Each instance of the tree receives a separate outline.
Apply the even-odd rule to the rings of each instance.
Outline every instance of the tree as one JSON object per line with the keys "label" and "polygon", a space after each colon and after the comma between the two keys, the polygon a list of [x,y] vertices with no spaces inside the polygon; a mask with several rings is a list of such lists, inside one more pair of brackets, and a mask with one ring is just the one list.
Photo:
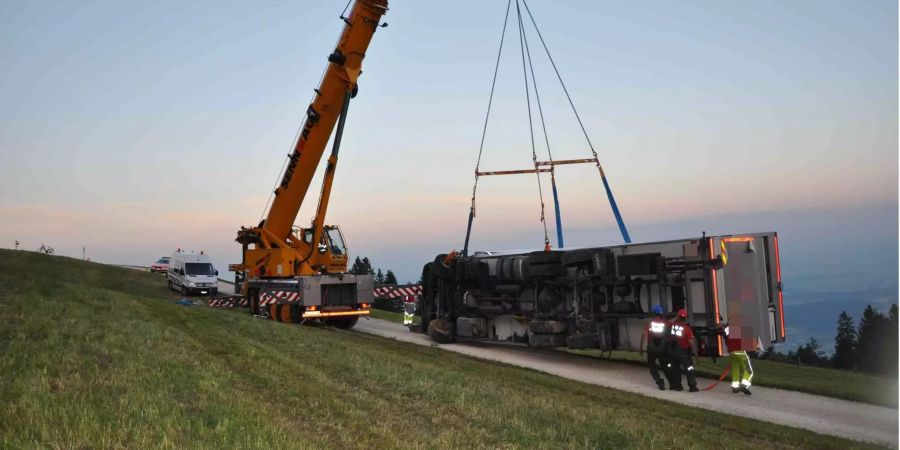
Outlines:
{"label": "tree", "polygon": [[367,257],[362,258],[362,262],[365,268],[367,273],[374,276],[375,272],[372,265],[370,261]]}
{"label": "tree", "polygon": [[844,369],[855,369],[856,363],[857,331],[853,319],[846,311],[842,311],[837,322],[837,330],[835,338],[835,353],[833,359],[835,368]]}
{"label": "tree", "polygon": [[378,268],[376,273],[374,277],[374,280],[375,284],[385,284],[385,277],[380,268]]}
{"label": "tree", "polygon": [[890,309],[888,317],[884,324],[883,329],[885,346],[885,355],[882,359],[882,373],[894,376],[898,375],[898,304],[893,304]]}
{"label": "tree", "polygon": [[359,275],[363,274],[362,263],[361,259],[357,256],[354,261],[349,271],[350,273],[355,275]]}
{"label": "tree", "polygon": [[384,282],[386,284],[398,284],[398,282],[396,277],[392,270],[388,269],[385,275]]}
{"label": "tree", "polygon": [[883,339],[886,318],[881,314],[870,304],[864,311],[858,327],[858,359],[857,364],[860,370],[871,372],[879,371],[882,365],[882,353],[885,349]]}
{"label": "tree", "polygon": [[829,364],[829,357],[821,350],[820,345],[815,338],[811,337],[807,344],[798,348],[796,355],[799,363],[804,365],[823,366]]}

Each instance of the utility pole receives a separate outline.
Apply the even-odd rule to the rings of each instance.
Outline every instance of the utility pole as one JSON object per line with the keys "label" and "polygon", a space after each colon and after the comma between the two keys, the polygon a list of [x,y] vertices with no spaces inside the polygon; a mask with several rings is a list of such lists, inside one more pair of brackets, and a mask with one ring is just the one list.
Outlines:
{"label": "utility pole", "polygon": [[18,247],[20,243],[17,239],[14,243],[15,245],[15,250],[18,250]]}
{"label": "utility pole", "polygon": [[82,249],[83,257],[83,261],[85,261],[85,256],[86,248],[84,245]]}

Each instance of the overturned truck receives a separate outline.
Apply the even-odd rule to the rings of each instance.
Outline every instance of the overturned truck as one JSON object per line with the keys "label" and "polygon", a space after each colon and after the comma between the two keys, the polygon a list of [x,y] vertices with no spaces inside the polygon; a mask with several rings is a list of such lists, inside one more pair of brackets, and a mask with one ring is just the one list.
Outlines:
{"label": "overturned truck", "polygon": [[517,253],[476,252],[473,256],[439,255],[423,268],[423,291],[419,306],[424,332],[437,342],[448,343],[460,338],[518,342],[537,347],[598,348],[605,350],[637,350],[644,324],[650,316],[652,305],[661,305],[672,317],[678,309],[685,308],[697,336],[700,354],[710,356],[721,356],[727,353],[719,328],[727,320],[733,343],[739,338],[743,350],[754,350],[785,339],[782,287],[777,234],[770,232],[737,235],[711,236],[669,241],[566,250]]}

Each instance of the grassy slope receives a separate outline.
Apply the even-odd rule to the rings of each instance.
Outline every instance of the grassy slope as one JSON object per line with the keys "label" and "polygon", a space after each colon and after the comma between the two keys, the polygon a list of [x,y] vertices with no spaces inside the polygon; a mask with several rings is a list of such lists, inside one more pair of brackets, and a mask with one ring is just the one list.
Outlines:
{"label": "grassy slope", "polygon": [[710,412],[571,381],[531,371],[347,331],[279,324],[220,309],[178,306],[157,275],[31,253],[0,251],[0,420],[0,447],[213,447],[339,447],[343,448],[452,447],[525,447],[658,448],[732,446],[736,448],[843,448],[860,444],[799,430]]}
{"label": "grassy slope", "polygon": [[[880,377],[857,372],[796,365],[764,360],[751,360],[754,371],[753,384],[773,387],[892,407],[897,407],[898,402],[897,389],[897,380]],[[718,359],[714,362],[709,358],[699,358],[696,370],[699,376],[718,379],[728,363],[728,357]],[[645,364],[637,352],[613,351],[609,359],[636,364]],[[592,350],[579,350],[571,352],[593,356],[599,356],[601,352]],[[732,376],[728,375],[723,382],[730,382]]]}

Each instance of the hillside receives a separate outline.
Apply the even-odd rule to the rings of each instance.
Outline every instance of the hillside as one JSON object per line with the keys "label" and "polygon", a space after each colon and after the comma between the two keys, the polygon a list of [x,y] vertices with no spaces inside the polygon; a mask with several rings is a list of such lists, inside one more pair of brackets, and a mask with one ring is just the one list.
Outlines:
{"label": "hillside", "polygon": [[867,445],[804,431],[711,412],[567,380],[531,371],[356,333],[315,326],[290,326],[217,309],[179,306],[159,276],[60,257],[0,250],[0,383],[0,447],[257,447],[422,448],[521,447],[656,448],[713,447],[750,448],[841,448]]}

